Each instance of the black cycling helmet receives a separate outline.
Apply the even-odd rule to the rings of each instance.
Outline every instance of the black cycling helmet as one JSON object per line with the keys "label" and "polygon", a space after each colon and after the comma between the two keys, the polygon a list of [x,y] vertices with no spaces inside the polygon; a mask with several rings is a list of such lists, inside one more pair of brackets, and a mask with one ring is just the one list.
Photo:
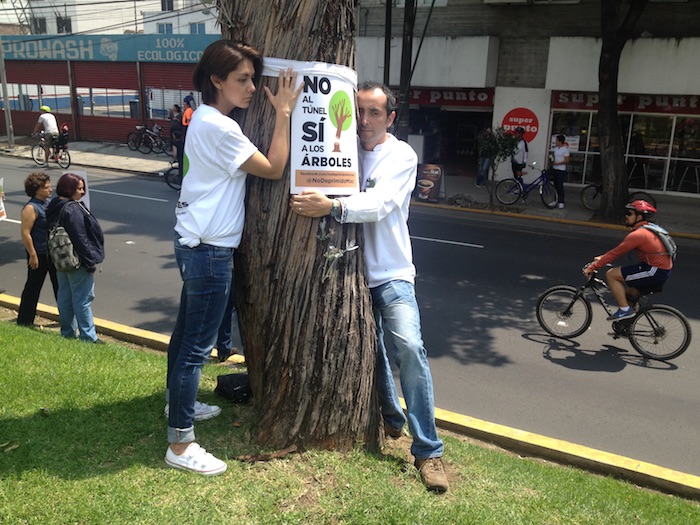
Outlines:
{"label": "black cycling helmet", "polygon": [[651,213],[652,214],[657,212],[656,208],[648,202],[644,200],[635,200],[625,205],[625,208],[636,211],[639,214],[644,216]]}

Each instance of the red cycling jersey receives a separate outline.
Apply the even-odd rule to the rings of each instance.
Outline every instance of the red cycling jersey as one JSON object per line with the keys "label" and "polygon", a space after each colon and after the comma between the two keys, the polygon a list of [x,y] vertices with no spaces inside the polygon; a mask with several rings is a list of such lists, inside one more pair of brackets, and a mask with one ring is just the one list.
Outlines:
{"label": "red cycling jersey", "polygon": [[646,263],[652,266],[665,270],[669,270],[674,266],[671,258],[667,253],[663,244],[656,234],[649,230],[641,227],[648,222],[644,221],[637,224],[634,228],[619,245],[614,248],[603,255],[589,267],[592,269],[597,270],[614,261],[619,257],[629,252],[634,250],[640,262]]}

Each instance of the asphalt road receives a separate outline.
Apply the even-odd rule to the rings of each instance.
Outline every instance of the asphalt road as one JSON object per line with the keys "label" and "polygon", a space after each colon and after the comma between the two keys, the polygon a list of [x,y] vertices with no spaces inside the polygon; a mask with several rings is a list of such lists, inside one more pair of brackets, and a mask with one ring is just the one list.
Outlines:
{"label": "asphalt road", "polygon": [[[612,340],[601,308],[595,308],[592,329],[575,341],[556,340],[544,334],[533,317],[537,295],[553,284],[581,284],[580,266],[616,243],[623,233],[585,227],[434,209],[414,206],[411,221],[417,276],[417,291],[423,319],[424,336],[434,376],[437,407],[607,451],[700,476],[700,424],[700,354],[697,340],[684,355],[669,363],[643,361],[626,340]],[[178,304],[180,281],[172,254],[172,232],[176,194],[160,180],[93,169],[88,171],[92,209],[106,233],[107,258],[97,279],[94,312],[99,317],[166,334],[171,331]],[[688,316],[695,334],[700,334],[700,307],[695,300],[700,286],[692,273],[700,260],[700,241],[679,239],[680,257],[672,279],[657,301],[674,305]],[[0,223],[0,287],[19,297],[26,275],[24,255],[17,223],[4,221]],[[26,160],[5,158],[3,172],[9,217],[15,220],[27,199],[22,190],[22,180],[34,168]],[[55,305],[47,284],[41,301]],[[54,183],[62,172],[50,170]]]}

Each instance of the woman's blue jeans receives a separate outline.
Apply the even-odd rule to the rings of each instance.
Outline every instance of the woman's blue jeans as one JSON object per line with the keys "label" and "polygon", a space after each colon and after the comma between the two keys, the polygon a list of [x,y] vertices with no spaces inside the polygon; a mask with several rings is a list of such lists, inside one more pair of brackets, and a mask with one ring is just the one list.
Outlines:
{"label": "woman's blue jeans", "polygon": [[183,282],[179,311],[168,349],[167,396],[169,405],[168,443],[188,443],[195,440],[194,427],[194,409],[202,368],[209,358],[217,336],[230,293],[234,249],[202,244],[194,248],[183,246],[175,239],[175,255]]}
{"label": "woman's blue jeans", "polygon": [[423,344],[420,326],[420,317],[413,284],[402,280],[394,280],[372,289],[373,309],[377,326],[378,347],[377,360],[377,376],[378,390],[385,424],[393,428],[402,428],[406,420],[399,399],[384,340],[385,334],[389,336],[394,346],[394,356],[399,369],[401,386],[407,408],[409,429],[413,437],[411,452],[417,459],[443,456],[443,443],[438,437],[435,422],[433,384],[426,351]]}
{"label": "woman's blue jeans", "polygon": [[94,299],[94,273],[88,273],[84,266],[69,272],[57,272],[58,290],[57,299],[60,321],[60,331],[62,336],[68,338],[75,338],[78,329],[80,339],[89,342],[97,341],[97,337],[91,305]]}

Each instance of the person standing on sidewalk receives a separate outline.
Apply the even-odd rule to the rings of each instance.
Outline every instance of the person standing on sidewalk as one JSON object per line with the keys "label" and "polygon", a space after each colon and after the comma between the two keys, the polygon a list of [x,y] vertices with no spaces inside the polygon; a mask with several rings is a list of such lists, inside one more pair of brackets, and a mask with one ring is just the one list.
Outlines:
{"label": "person standing on sidewalk", "polygon": [[267,98],[275,110],[275,125],[267,158],[244,134],[238,123],[228,116],[235,108],[248,109],[262,71],[263,55],[251,47],[228,40],[218,40],[206,48],[193,74],[193,84],[202,94],[202,103],[193,114],[185,144],[184,176],[179,200],[177,204],[174,248],[175,256],[183,283],[178,314],[168,349],[166,388],[166,411],[168,418],[166,465],[204,475],[222,474],[228,465],[195,443],[194,421],[217,416],[222,410],[196,401],[202,368],[211,355],[230,295],[233,270],[233,254],[240,242],[244,226],[246,181],[248,174],[271,180],[281,179],[288,160],[290,147],[290,116],[303,85],[295,88],[297,75],[290,70],[280,72],[277,95],[265,86]]}
{"label": "person standing on sidewalk", "polygon": [[521,178],[524,174],[524,168],[526,167],[528,158],[528,148],[527,143],[524,138],[525,129],[521,126],[515,127],[515,134],[518,140],[515,151],[511,154],[511,164],[513,176],[516,178]]}
{"label": "person standing on sidewalk", "polygon": [[62,337],[75,339],[77,330],[79,339],[86,342],[100,344],[104,343],[97,336],[91,305],[95,297],[94,278],[97,267],[104,259],[104,238],[102,230],[97,220],[87,208],[80,201],[85,194],[85,182],[83,178],[73,173],[66,173],[59,180],[56,187],[57,198],[52,200],[47,209],[47,221],[49,230],[60,220],[69,236],[80,262],[80,268],[66,272],[57,272],[58,284],[57,302],[59,313]]}
{"label": "person standing on sidewalk", "polygon": [[[449,486],[442,460],[444,444],[438,437],[435,421],[432,377],[420,329],[420,315],[415,295],[415,267],[412,261],[412,249],[407,222],[411,195],[416,183],[417,155],[411,147],[388,132],[396,117],[396,100],[390,88],[376,82],[367,82],[360,85],[357,93],[359,149],[359,163],[362,193],[334,200],[316,191],[305,191],[289,200],[293,212],[309,217],[321,217],[329,214],[340,223],[364,223],[364,254],[377,329],[377,382],[386,435],[395,438],[401,437],[403,427],[407,420],[413,439],[411,450],[423,482],[429,489],[439,493],[447,491]],[[389,334],[394,344],[396,361],[400,370],[400,380],[407,407],[408,420],[402,410],[384,342],[384,334]]]}
{"label": "person standing on sidewalk", "polygon": [[489,177],[489,171],[492,153],[496,148],[496,139],[492,131],[491,127],[486,127],[479,135],[477,143],[479,156],[478,157],[476,182],[475,183],[476,187],[480,187],[484,186]]}
{"label": "person standing on sidewalk", "polygon": [[564,181],[566,177],[567,168],[570,158],[570,150],[566,144],[564,135],[558,134],[555,139],[556,145],[553,151],[553,160],[550,166],[549,175],[553,178],[555,187],[558,194],[558,208],[565,208],[565,198]]}
{"label": "person standing on sidewalk", "polygon": [[40,293],[48,273],[53,287],[54,297],[58,295],[58,284],[56,271],[48,255],[48,244],[47,239],[48,233],[46,211],[48,201],[52,194],[52,188],[49,175],[44,172],[33,172],[25,180],[24,184],[26,194],[31,198],[21,211],[21,238],[26,250],[28,268],[27,279],[21,297],[18,313],[17,324],[25,326],[33,326]]}

